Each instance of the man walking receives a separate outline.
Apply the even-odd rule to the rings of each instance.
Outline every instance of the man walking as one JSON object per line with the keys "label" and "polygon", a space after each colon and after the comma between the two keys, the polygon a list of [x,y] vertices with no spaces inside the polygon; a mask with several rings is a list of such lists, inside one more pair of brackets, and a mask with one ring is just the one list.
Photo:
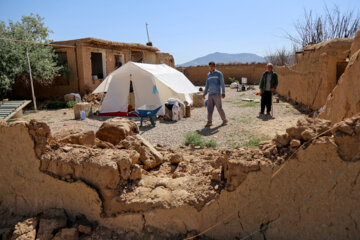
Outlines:
{"label": "man walking", "polygon": [[221,98],[225,98],[225,87],[223,75],[221,72],[215,69],[215,62],[211,61],[209,64],[210,71],[207,76],[205,90],[203,97],[204,99],[206,95],[209,92],[207,109],[208,113],[208,121],[205,127],[209,127],[212,126],[212,118],[214,107],[215,105],[220,115],[223,122],[222,125],[225,125],[229,122],[226,118],[225,113],[222,107],[222,102]]}
{"label": "man walking", "polygon": [[276,72],[273,72],[273,67],[272,63],[268,63],[267,66],[267,71],[264,72],[260,81],[260,86],[259,84],[261,99],[261,108],[260,115],[264,114],[265,107],[266,105],[267,115],[270,115],[272,104],[272,95],[275,91],[277,87],[278,83],[278,77]]}

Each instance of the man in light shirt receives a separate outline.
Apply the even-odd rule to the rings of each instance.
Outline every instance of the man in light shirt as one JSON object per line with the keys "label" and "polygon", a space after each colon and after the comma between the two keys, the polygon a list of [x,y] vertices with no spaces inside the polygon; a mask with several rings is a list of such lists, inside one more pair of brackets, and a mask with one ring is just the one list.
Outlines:
{"label": "man in light shirt", "polygon": [[267,113],[267,115],[270,115],[272,104],[272,95],[275,91],[277,87],[278,83],[278,77],[276,72],[273,72],[273,66],[270,62],[267,65],[267,71],[264,72],[260,81],[260,86],[259,84],[261,99],[261,108],[260,115],[263,115],[266,107]]}
{"label": "man in light shirt", "polygon": [[215,105],[217,109],[223,122],[222,125],[225,125],[229,122],[226,118],[225,113],[222,107],[222,99],[220,98],[225,98],[225,87],[223,74],[219,71],[215,69],[215,62],[210,62],[209,65],[210,71],[207,76],[205,90],[203,97],[204,99],[206,95],[209,92],[207,109],[208,113],[208,121],[205,127],[209,127],[212,126],[212,117]]}

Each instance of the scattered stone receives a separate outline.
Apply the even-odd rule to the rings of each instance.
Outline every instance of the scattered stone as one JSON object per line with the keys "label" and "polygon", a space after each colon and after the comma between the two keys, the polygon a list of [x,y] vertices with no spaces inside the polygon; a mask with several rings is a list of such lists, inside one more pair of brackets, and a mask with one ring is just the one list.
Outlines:
{"label": "scattered stone", "polygon": [[142,175],[142,168],[137,164],[135,164],[131,166],[131,169],[130,180],[137,180],[141,179]]}
{"label": "scattered stone", "polygon": [[211,173],[211,179],[215,181],[220,182],[221,180],[221,169],[213,169]]}
{"label": "scattered stone", "polygon": [[92,228],[90,226],[86,226],[81,224],[78,226],[78,232],[83,233],[87,235],[91,235],[92,231]]}
{"label": "scattered stone", "polygon": [[118,144],[126,149],[133,150],[137,151],[140,155],[140,159],[139,157],[140,162],[144,165],[144,169],[147,170],[152,169],[160,165],[163,161],[163,156],[146,140],[139,135],[132,135],[134,136],[129,136]]}
{"label": "scattered stone", "polygon": [[299,127],[291,127],[287,129],[286,130],[287,134],[292,138],[298,139],[302,139],[301,133],[306,129],[306,128],[302,126],[297,126]]}
{"label": "scattered stone", "polygon": [[181,162],[178,164],[177,171],[182,172],[186,172],[187,170],[187,163],[185,162]]}
{"label": "scattered stone", "polygon": [[133,122],[128,119],[124,118],[117,117],[105,121],[96,133],[96,137],[103,141],[109,142],[114,145],[116,145],[121,142],[120,141],[125,139],[128,136],[134,135],[139,133],[139,129],[136,123]]}
{"label": "scattered stone", "polygon": [[78,232],[77,228],[64,228],[62,229],[61,229],[60,233],[60,237],[65,240],[77,240],[78,238]]}
{"label": "scattered stone", "polygon": [[290,142],[290,147],[293,148],[299,147],[301,145],[301,141],[297,139],[292,139]]}
{"label": "scattered stone", "polygon": [[179,164],[182,160],[183,162],[183,156],[181,154],[175,153],[176,154],[171,154],[169,158],[171,164]]}
{"label": "scattered stone", "polygon": [[288,134],[281,134],[283,135],[278,135],[275,140],[277,146],[279,147],[283,147],[288,145],[290,141],[290,138]]}
{"label": "scattered stone", "polygon": [[352,135],[354,132],[353,128],[344,122],[340,122],[336,124],[335,124],[332,131],[334,135],[337,135],[339,131],[340,132],[348,135]]}
{"label": "scattered stone", "polygon": [[316,136],[316,132],[313,131],[315,130],[309,129],[305,129],[301,134],[302,139],[305,141],[306,141],[310,140]]}
{"label": "scattered stone", "polygon": [[22,222],[20,222],[15,225],[15,229],[12,235],[12,240],[35,240],[36,234],[36,230],[38,222],[37,218],[29,218]]}
{"label": "scattered stone", "polygon": [[37,235],[37,239],[42,240],[49,240],[53,238],[53,233],[54,231],[59,229],[65,227],[67,222],[66,218],[55,218],[49,219],[41,218],[39,222],[39,229]]}
{"label": "scattered stone", "polygon": [[108,142],[103,141],[97,138],[95,140],[95,144],[98,148],[105,149],[115,149],[115,146],[112,144]]}

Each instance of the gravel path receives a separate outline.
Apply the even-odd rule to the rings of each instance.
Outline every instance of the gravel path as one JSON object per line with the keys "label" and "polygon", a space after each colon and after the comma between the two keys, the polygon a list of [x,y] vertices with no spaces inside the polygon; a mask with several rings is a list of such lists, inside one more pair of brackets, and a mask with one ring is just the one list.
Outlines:
{"label": "gravel path", "polygon": [[[185,132],[193,131],[197,131],[207,139],[213,139],[222,147],[233,147],[247,145],[253,145],[262,140],[270,139],[276,135],[283,133],[285,129],[295,124],[298,119],[304,116],[290,104],[285,102],[274,103],[274,118],[267,117],[259,118],[260,103],[242,101],[241,98],[247,98],[260,99],[255,94],[257,90],[251,90],[244,92],[238,92],[234,89],[226,88],[226,97],[223,101],[223,107],[230,124],[226,126],[221,126],[222,121],[216,109],[214,110],[213,125],[211,128],[204,128],[207,120],[207,112],[205,107],[192,109],[190,118],[185,118],[176,122],[170,122],[159,119],[156,123],[156,127],[152,127],[149,121],[144,121],[144,126],[140,128],[142,136],[154,144],[159,144],[173,146],[183,144]],[[31,119],[36,119],[42,121],[47,122],[53,132],[63,129],[88,129],[96,131],[105,120],[112,117],[97,116],[93,116],[83,121],[73,119],[73,109],[62,109],[49,111],[45,110],[34,113],[30,111],[24,113],[24,117],[21,120],[29,121]],[[138,118],[130,118],[133,120],[139,123]]]}

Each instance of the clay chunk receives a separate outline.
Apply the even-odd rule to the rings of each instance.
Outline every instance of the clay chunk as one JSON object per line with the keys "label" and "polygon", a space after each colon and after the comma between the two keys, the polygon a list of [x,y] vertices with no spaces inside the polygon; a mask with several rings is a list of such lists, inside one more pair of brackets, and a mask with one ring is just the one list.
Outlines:
{"label": "clay chunk", "polygon": [[104,122],[96,133],[96,137],[103,141],[109,142],[114,145],[117,145],[120,141],[125,139],[128,135],[129,136],[140,133],[137,124],[127,119],[118,117],[116,118],[110,119]]}

